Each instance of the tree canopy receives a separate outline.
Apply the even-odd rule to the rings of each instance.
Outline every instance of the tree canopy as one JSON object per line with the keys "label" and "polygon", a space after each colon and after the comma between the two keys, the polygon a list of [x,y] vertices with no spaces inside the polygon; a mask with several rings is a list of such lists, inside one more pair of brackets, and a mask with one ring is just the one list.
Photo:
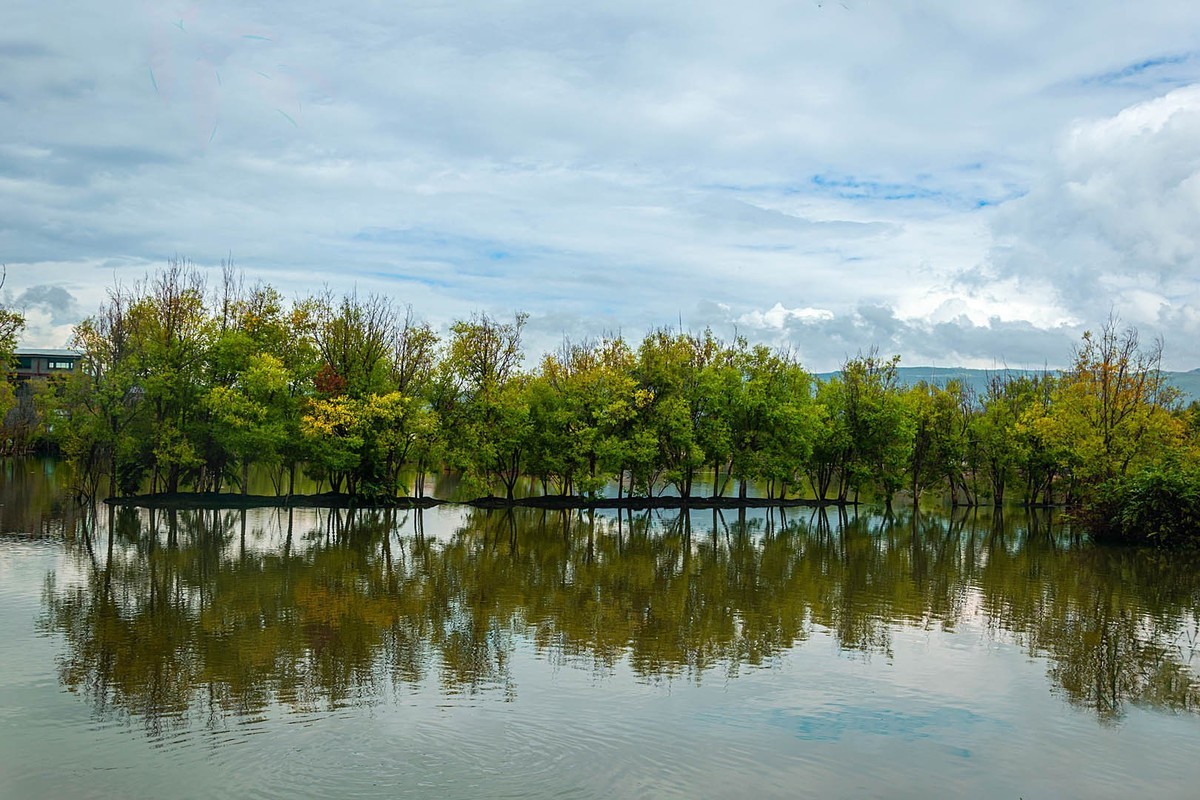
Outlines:
{"label": "tree canopy", "polygon": [[[252,474],[267,474],[277,495],[293,493],[298,471],[329,491],[379,499],[425,495],[431,473],[452,474],[463,493],[513,500],[523,493],[577,497],[661,495],[814,499],[833,503],[941,496],[954,505],[999,504],[1014,498],[1027,504],[1084,503],[1106,485],[1172,460],[1194,466],[1200,452],[1200,415],[1181,406],[1160,374],[1161,342],[1144,348],[1136,331],[1110,318],[1097,333],[1085,333],[1067,370],[1034,375],[998,371],[980,394],[958,383],[903,385],[896,376],[899,359],[870,349],[846,361],[834,376],[820,381],[791,352],[713,334],[656,328],[634,343],[619,335],[569,342],[528,366],[523,338],[527,314],[504,319],[481,313],[455,322],[441,335],[407,308],[384,296],[322,293],[289,301],[267,284],[248,285],[229,264],[215,290],[187,260],[177,259],[142,283],[114,286],[98,312],[77,326],[72,344],[82,353],[82,369],[39,390],[34,417],[54,421],[36,435],[73,461],[83,494],[248,490]],[[4,311],[0,348],[10,348],[20,317]]]}

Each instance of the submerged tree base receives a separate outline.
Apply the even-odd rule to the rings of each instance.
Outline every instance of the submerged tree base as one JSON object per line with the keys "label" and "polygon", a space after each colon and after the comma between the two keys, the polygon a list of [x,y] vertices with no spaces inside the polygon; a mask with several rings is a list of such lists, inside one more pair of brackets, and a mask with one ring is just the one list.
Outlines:
{"label": "submerged tree base", "polygon": [[777,499],[728,497],[687,497],[669,496],[620,498],[546,495],[514,499],[492,496],[486,496],[463,502],[448,501],[429,497],[405,497],[383,498],[335,493],[283,496],[230,493],[157,493],[108,498],[105,502],[111,505],[149,508],[204,509],[291,507],[318,508],[376,507],[387,508],[429,508],[444,505],[459,505],[479,508],[612,509],[646,510],[651,509],[737,509],[741,508],[847,506],[856,505],[850,500]]}

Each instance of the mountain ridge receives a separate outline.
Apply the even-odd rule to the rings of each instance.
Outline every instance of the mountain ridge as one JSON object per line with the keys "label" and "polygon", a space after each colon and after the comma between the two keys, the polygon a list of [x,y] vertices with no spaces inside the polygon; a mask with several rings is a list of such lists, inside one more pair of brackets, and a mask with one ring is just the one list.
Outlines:
{"label": "mountain ridge", "polygon": [[[952,380],[958,380],[980,394],[985,388],[990,377],[999,374],[1022,375],[1035,375],[1045,372],[1056,373],[1061,370],[1036,370],[1007,368],[991,369],[982,369],[959,367],[910,366],[897,368],[897,375],[901,385],[910,386],[922,381],[941,386]],[[1162,373],[1167,382],[1179,390],[1184,404],[1200,400],[1200,368],[1187,371],[1163,371]],[[840,371],[815,373],[815,377],[825,380],[837,375]]]}

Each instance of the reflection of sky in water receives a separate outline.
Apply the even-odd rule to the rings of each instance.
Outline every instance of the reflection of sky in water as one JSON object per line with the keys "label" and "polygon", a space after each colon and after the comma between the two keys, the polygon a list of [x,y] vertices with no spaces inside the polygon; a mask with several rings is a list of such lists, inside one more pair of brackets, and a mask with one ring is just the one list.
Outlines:
{"label": "reflection of sky in water", "polygon": [[923,713],[908,712],[881,708],[847,706],[841,705],[820,713],[804,714],[777,709],[770,712],[770,724],[783,728],[801,739],[824,741],[837,741],[856,734],[867,734],[912,740],[929,739],[943,746],[951,754],[965,758],[971,757],[971,750],[950,742],[966,734],[977,735],[985,728],[994,733],[1013,729],[1011,725],[987,718],[962,708],[939,707]]}
{"label": "reflection of sky in water", "polygon": [[[1132,551],[1091,549],[1021,515],[882,519],[865,508],[844,518],[750,513],[643,514],[474,511],[447,506],[422,513],[297,509],[290,514],[276,509],[214,512],[113,511],[119,529],[109,560],[106,508],[91,535],[0,541],[0,628],[9,644],[0,661],[0,779],[0,796],[88,793],[95,776],[54,784],[52,764],[69,751],[74,764],[125,766],[98,779],[105,793],[170,795],[180,779],[211,789],[227,774],[248,778],[267,769],[282,794],[300,787],[390,795],[795,796],[799,785],[814,796],[1053,796],[1099,794],[1114,785],[1140,785],[1168,798],[1200,766],[1181,756],[1197,723],[1189,705],[1191,673],[1180,662],[1175,622],[1190,620],[1197,572]],[[24,506],[34,527],[70,528],[62,506],[37,482],[25,482],[7,500]],[[1115,646],[1103,652],[1086,644],[1097,637]]]}

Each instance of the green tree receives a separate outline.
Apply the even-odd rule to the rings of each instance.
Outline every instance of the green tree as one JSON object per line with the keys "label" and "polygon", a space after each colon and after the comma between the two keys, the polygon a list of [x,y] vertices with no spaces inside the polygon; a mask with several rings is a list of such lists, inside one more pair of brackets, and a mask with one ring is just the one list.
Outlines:
{"label": "green tree", "polygon": [[854,449],[853,436],[845,410],[846,406],[846,385],[840,376],[835,376],[826,381],[818,383],[813,411],[814,421],[814,433],[812,443],[812,452],[807,467],[808,477],[815,497],[820,503],[829,500],[831,490],[836,500],[843,502],[847,499],[850,486],[850,462]]}
{"label": "green tree", "polygon": [[768,498],[783,496],[808,465],[815,443],[815,427],[819,412],[813,406],[810,386],[811,378],[789,355],[771,352],[766,346],[759,345],[751,348],[740,347],[735,353],[737,381],[724,383],[732,390],[731,436],[732,446],[731,473],[739,481],[739,496],[745,499],[747,482],[754,479],[766,481]]}
{"label": "green tree", "polygon": [[516,485],[522,474],[522,460],[528,441],[529,408],[524,387],[527,378],[518,372],[524,357],[521,345],[521,336],[528,316],[519,312],[510,323],[503,323],[483,313],[452,324],[448,355],[444,362],[435,407],[445,437],[445,454],[450,464],[463,470],[469,485],[490,486],[497,482],[502,485],[508,500],[514,499]]}
{"label": "green tree", "polygon": [[842,368],[841,410],[850,442],[850,452],[846,469],[849,473],[849,483],[857,498],[860,488],[870,482],[890,505],[893,494],[902,487],[913,444],[913,421],[905,411],[902,393],[897,379],[898,355],[886,360],[873,353],[847,361]]}
{"label": "green tree", "polygon": [[108,298],[95,316],[83,320],[74,330],[71,345],[81,353],[79,367],[69,379],[65,388],[65,405],[68,410],[62,448],[74,465],[80,491],[91,498],[98,495],[103,477],[108,476],[107,495],[136,493],[149,466],[149,410],[143,385],[144,354],[138,337],[133,309],[142,302],[143,286],[125,287],[119,284],[109,290]]}
{"label": "green tree", "polygon": [[392,302],[379,294],[361,298],[354,293],[343,296],[337,303],[329,296],[320,299],[314,306],[315,320],[314,331],[315,345],[322,364],[318,377],[318,389],[324,394],[332,396],[344,393],[354,398],[362,398],[371,393],[382,393],[388,390],[395,367],[391,358],[397,338],[397,314]]}
{"label": "green tree", "polygon": [[248,493],[250,464],[257,463],[272,465],[280,459],[289,435],[289,421],[295,403],[289,393],[290,375],[278,357],[265,353],[249,356],[248,362],[232,386],[213,386],[205,397],[205,405],[211,417],[213,435],[226,452],[232,453],[241,465],[240,489],[243,494]]}
{"label": "green tree", "polygon": [[363,446],[364,418],[362,401],[343,395],[315,399],[308,403],[300,421],[300,430],[306,445],[306,461],[311,472],[318,481],[328,480],[332,492],[339,493],[345,485],[353,493],[355,472],[361,463]]}
{"label": "green tree", "polygon": [[204,278],[189,260],[174,258],[149,281],[146,291],[131,304],[129,310],[134,346],[141,366],[138,387],[152,419],[150,434],[151,492],[160,487],[168,493],[177,492],[185,476],[202,466],[204,458],[200,448],[203,400],[207,390],[206,368],[214,326],[206,308]]}
{"label": "green tree", "polygon": [[659,478],[674,486],[681,497],[690,497],[697,470],[711,462],[703,447],[706,422],[716,412],[705,393],[704,372],[719,358],[722,347],[709,330],[698,336],[659,329],[647,335],[640,346],[634,375],[647,400],[638,419],[638,429],[633,435],[647,445],[652,438],[657,440],[657,453],[653,457],[645,446],[635,446],[630,450],[639,457],[635,462],[634,474],[647,494],[652,494]]}
{"label": "green tree", "polygon": [[[17,340],[25,325],[24,316],[0,304],[0,429],[4,428],[9,415],[17,406],[16,388],[11,378],[11,371],[15,366],[14,352],[17,344]],[[0,266],[0,289],[3,288],[7,276],[5,267]],[[3,449],[4,442],[0,442],[0,449]]]}

